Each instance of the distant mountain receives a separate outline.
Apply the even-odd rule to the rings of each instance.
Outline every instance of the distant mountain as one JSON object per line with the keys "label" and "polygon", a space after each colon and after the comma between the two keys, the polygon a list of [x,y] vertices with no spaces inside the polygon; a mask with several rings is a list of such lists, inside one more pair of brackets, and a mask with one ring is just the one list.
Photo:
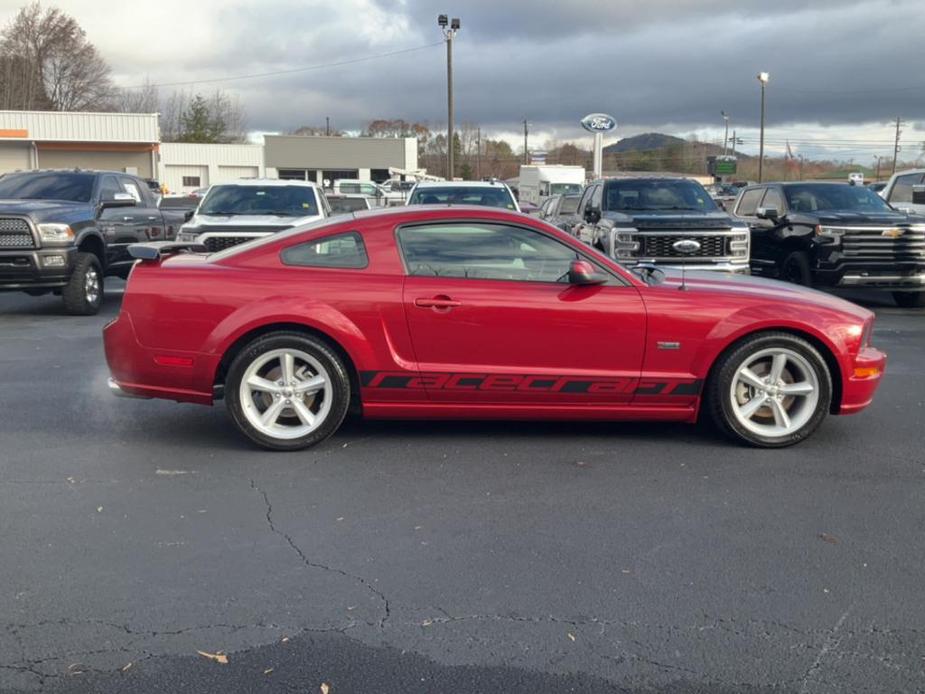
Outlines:
{"label": "distant mountain", "polygon": [[638,151],[649,151],[661,149],[674,145],[683,145],[686,141],[679,137],[657,133],[645,133],[625,138],[614,144],[606,146],[602,152],[606,155],[608,154],[633,152]]}

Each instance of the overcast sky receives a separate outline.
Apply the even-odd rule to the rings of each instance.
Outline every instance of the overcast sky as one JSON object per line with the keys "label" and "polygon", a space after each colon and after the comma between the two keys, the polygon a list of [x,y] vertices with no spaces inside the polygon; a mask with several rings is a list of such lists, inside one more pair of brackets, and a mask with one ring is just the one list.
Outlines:
{"label": "overcast sky", "polygon": [[[102,3],[97,0],[68,0],[57,3],[80,22],[111,66],[119,85],[136,85],[147,77],[158,83],[230,77],[346,61],[441,41],[435,17],[439,9],[463,20],[454,51],[457,121],[478,122],[486,131],[518,141],[519,122],[528,117],[538,145],[547,139],[578,140],[583,134],[576,122],[588,112],[605,111],[618,119],[618,137],[650,130],[722,140],[722,109],[731,114],[731,125],[750,143],[755,139],[759,113],[758,71],[768,71],[768,138],[773,150],[791,139],[794,152],[819,153],[804,141],[828,142],[843,157],[867,163],[875,153],[891,153],[892,120],[899,114],[909,122],[904,127],[905,157],[912,158],[925,136],[915,122],[925,123],[925,77],[921,72],[925,3],[921,0],[533,0],[472,0],[441,5],[421,0],[158,0],[154,2]],[[337,128],[354,130],[376,117],[400,117],[441,127],[446,120],[445,49],[442,44],[396,56],[274,77],[201,84],[189,88],[205,92],[220,87],[240,96],[252,131],[288,130],[304,124],[323,124],[326,115]],[[0,0],[0,14],[10,18],[23,2]]]}

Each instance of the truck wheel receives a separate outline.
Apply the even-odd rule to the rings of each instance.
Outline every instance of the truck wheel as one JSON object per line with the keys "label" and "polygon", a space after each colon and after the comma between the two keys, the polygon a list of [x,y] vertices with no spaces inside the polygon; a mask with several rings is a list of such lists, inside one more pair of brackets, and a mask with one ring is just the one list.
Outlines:
{"label": "truck wheel", "polygon": [[920,308],[925,307],[925,292],[900,292],[898,291],[893,293],[894,300],[899,307],[906,308]]}
{"label": "truck wheel", "polygon": [[323,342],[307,335],[290,332],[276,332],[255,339],[238,354],[229,368],[225,391],[230,415],[240,431],[258,445],[271,450],[290,451],[306,448],[324,440],[337,430],[345,417],[350,400],[350,382],[346,368],[339,356]]}
{"label": "truck wheel", "polygon": [[63,289],[62,296],[65,309],[71,315],[95,315],[101,307],[104,289],[102,268],[98,259],[94,254],[86,252],[78,252],[72,273],[67,284]]}
{"label": "truck wheel", "polygon": [[780,276],[782,280],[808,287],[812,287],[812,277],[808,255],[802,251],[794,251],[786,256],[781,266]]}
{"label": "truck wheel", "polygon": [[795,444],[805,439],[817,429],[829,411],[832,397],[832,380],[824,360],[814,346],[800,338],[786,333],[766,332],[746,338],[722,356],[714,367],[706,394],[706,409],[719,430],[737,440],[756,447],[779,448]]}

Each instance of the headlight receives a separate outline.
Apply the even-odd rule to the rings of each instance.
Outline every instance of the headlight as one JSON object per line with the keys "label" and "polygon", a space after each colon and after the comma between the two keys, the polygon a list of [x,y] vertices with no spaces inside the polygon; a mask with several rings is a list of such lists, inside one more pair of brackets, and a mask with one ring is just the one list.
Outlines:
{"label": "headlight", "polygon": [[196,240],[201,230],[200,228],[192,227],[181,227],[177,236],[177,240],[180,242],[192,242]]}
{"label": "headlight", "polygon": [[71,243],[75,236],[74,232],[69,225],[57,223],[46,223],[37,225],[40,237],[43,244],[50,245],[65,245]]}
{"label": "headlight", "polygon": [[838,242],[845,233],[844,228],[829,227],[818,225],[815,228],[815,234],[818,236],[833,240]]}
{"label": "headlight", "polygon": [[747,257],[749,248],[750,238],[750,234],[747,228],[743,229],[738,228],[734,228],[733,231],[740,232],[733,235],[730,242],[730,249],[732,257]]}

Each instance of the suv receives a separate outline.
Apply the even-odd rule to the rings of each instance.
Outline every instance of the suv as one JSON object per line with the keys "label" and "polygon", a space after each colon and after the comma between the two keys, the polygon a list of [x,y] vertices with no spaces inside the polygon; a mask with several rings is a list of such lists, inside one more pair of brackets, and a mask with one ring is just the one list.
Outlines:
{"label": "suv", "polygon": [[134,262],[127,252],[128,244],[149,241],[172,240],[183,220],[183,213],[160,210],[148,185],[138,177],[120,172],[79,170],[24,171],[6,174],[0,178],[0,291],[24,291],[34,297],[51,292],[62,296],[66,310],[75,316],[96,314],[102,304],[104,275],[126,277]]}
{"label": "suv", "polygon": [[700,183],[686,178],[648,177],[597,180],[587,186],[579,203],[575,233],[580,239],[606,253],[622,264],[651,263],[694,270],[714,270],[730,272],[747,272],[749,267],[749,231],[747,226],[719,208]]}
{"label": "suv", "polygon": [[743,189],[736,201],[735,213],[750,224],[752,244],[752,272],[809,286],[858,287],[891,290],[897,304],[904,307],[925,306],[925,218],[897,211],[867,187],[840,183],[793,182],[756,185]]}
{"label": "suv", "polygon": [[511,190],[504,182],[493,181],[458,181],[420,182],[416,184],[409,194],[407,205],[435,204],[440,205],[470,205],[496,207],[520,212],[520,208]]}
{"label": "suv", "polygon": [[178,241],[202,243],[209,252],[216,252],[253,239],[329,217],[331,212],[327,199],[315,183],[296,180],[262,179],[241,179],[231,183],[211,185],[198,207],[180,229]]}

